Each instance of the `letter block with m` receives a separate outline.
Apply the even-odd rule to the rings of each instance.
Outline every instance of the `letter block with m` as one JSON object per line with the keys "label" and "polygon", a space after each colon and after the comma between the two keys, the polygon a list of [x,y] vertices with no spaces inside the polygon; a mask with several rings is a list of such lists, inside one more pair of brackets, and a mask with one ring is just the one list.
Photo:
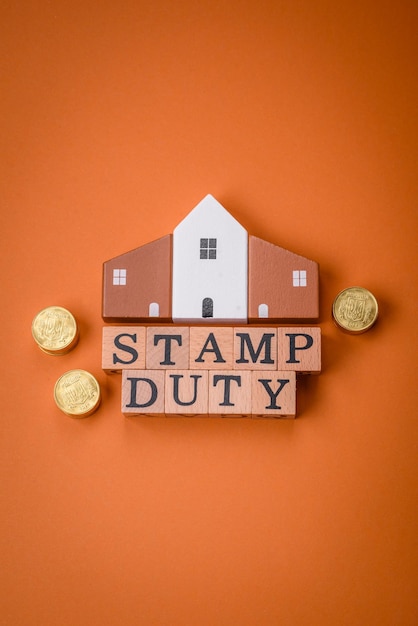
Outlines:
{"label": "letter block with m", "polygon": [[234,369],[241,370],[271,370],[276,368],[277,360],[277,328],[243,328],[234,328]]}

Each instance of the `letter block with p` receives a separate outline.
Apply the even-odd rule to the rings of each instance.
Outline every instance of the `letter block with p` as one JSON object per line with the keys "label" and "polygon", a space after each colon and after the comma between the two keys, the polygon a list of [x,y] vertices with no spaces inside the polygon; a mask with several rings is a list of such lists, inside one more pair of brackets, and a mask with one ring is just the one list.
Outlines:
{"label": "letter block with p", "polygon": [[291,328],[277,328],[278,352],[278,358],[277,369],[285,371],[292,371],[309,374],[319,374],[321,371],[321,329],[318,327],[295,327]]}

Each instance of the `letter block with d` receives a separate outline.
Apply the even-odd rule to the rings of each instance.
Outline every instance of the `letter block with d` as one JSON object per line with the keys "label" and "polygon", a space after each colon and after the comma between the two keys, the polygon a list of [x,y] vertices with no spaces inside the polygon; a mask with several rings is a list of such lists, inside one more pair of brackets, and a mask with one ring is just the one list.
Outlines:
{"label": "letter block with d", "polygon": [[165,372],[162,370],[123,370],[122,375],[122,413],[127,417],[145,415],[164,415],[165,409]]}

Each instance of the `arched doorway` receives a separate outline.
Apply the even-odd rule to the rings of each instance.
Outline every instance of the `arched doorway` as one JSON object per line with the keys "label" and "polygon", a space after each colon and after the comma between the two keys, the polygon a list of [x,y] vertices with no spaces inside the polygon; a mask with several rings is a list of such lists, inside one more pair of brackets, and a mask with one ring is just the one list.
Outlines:
{"label": "arched doorway", "polygon": [[149,306],[149,317],[159,317],[159,304],[154,302],[151,302]]}
{"label": "arched doorway", "polygon": [[213,317],[213,302],[212,298],[207,297],[203,299],[202,304],[202,317],[205,318],[209,318]]}
{"label": "arched doorway", "polygon": [[258,317],[261,318],[268,318],[268,305],[264,303],[262,304],[260,304],[258,308]]}

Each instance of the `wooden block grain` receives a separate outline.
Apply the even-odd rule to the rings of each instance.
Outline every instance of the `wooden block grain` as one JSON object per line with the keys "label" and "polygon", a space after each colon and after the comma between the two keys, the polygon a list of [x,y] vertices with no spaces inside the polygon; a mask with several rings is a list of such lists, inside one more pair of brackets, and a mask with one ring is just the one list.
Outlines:
{"label": "wooden block grain", "polygon": [[122,377],[122,413],[128,417],[144,415],[164,415],[165,407],[165,372],[162,370],[123,370]]}
{"label": "wooden block grain", "polygon": [[146,337],[146,369],[189,369],[189,327],[150,327],[147,328]]}
{"label": "wooden block grain", "polygon": [[296,417],[296,373],[292,371],[252,371],[252,418],[263,417]]}
{"label": "wooden block grain", "polygon": [[248,326],[246,327],[234,327],[234,369],[241,370],[271,370],[277,367],[277,328],[263,328],[258,327],[254,328]]}
{"label": "wooden block grain", "polygon": [[210,329],[204,327],[190,327],[190,368],[211,370],[222,369],[232,369],[233,365],[233,327],[213,327]]}
{"label": "wooden block grain", "polygon": [[131,326],[124,326],[122,327],[114,326],[103,327],[102,342],[102,367],[105,372],[109,373],[120,372],[124,369],[143,369],[145,366],[145,327]]}
{"label": "wooden block grain", "polygon": [[166,370],[165,375],[165,411],[166,415],[206,415],[208,412],[208,372],[204,370]]}
{"label": "wooden block grain", "polygon": [[251,416],[251,390],[252,380],[250,371],[226,370],[209,371],[209,414],[214,415],[224,415],[230,417]]}
{"label": "wooden block grain", "polygon": [[318,327],[294,327],[290,328],[277,328],[278,342],[278,369],[285,371],[294,371],[302,373],[313,373],[318,374],[321,370],[321,329]]}

